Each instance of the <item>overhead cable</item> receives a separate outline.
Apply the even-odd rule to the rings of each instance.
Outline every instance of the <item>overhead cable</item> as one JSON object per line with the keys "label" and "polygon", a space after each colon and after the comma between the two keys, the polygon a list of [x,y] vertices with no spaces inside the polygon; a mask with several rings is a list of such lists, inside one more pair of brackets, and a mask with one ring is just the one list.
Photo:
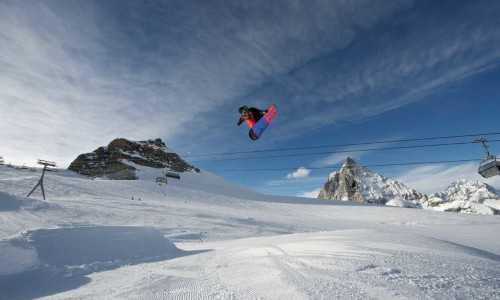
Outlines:
{"label": "overhead cable", "polygon": [[[478,143],[473,141],[471,142],[461,142],[449,143],[433,144],[421,145],[401,146],[380,148],[358,149],[346,150],[323,152],[304,153],[292,154],[273,155],[263,156],[244,157],[232,158],[225,158],[208,160],[192,161],[190,163],[197,163],[222,161],[241,160],[264,159],[286,157],[307,156],[318,155],[335,154],[342,153],[363,152],[372,151],[393,150],[404,149],[419,148],[432,147],[453,146],[471,144]],[[500,142],[500,139],[496,140],[488,140],[488,142]]]}
{"label": "overhead cable", "polygon": [[270,152],[287,151],[298,150],[311,149],[328,148],[337,147],[356,146],[376,144],[393,143],[404,142],[421,141],[432,140],[449,139],[484,136],[500,135],[500,132],[493,132],[489,133],[482,133],[461,135],[457,135],[434,137],[430,137],[407,139],[392,140],[376,141],[367,142],[351,143],[340,144],[324,145],[314,146],[300,147],[284,148],[270,149],[266,149],[247,151],[226,152],[218,153],[200,154],[186,155],[182,155],[182,157],[201,157],[208,156],[227,155],[246,154],[253,153]]}
{"label": "overhead cable", "polygon": [[[343,166],[329,166],[325,167],[304,167],[282,168],[264,168],[242,169],[229,169],[209,170],[212,172],[235,172],[256,171],[285,171],[296,170],[300,168],[304,168],[309,170],[330,169],[339,169]],[[454,163],[480,161],[480,159],[464,159],[460,160],[450,160],[436,161],[416,162],[396,163],[386,164],[382,164],[362,165],[365,167],[378,167],[399,166],[412,165],[435,164]]]}

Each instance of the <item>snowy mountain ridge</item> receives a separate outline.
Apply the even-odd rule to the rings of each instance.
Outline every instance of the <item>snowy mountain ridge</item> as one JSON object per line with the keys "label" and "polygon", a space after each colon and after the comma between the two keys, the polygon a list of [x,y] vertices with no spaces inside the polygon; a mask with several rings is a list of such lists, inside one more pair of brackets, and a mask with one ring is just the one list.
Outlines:
{"label": "snowy mountain ridge", "polygon": [[390,179],[370,170],[347,157],[340,171],[332,172],[317,198],[324,199],[385,204],[391,206],[398,206],[441,211],[460,212],[484,214],[500,214],[500,191],[484,183],[462,179],[455,181],[443,192],[433,194],[429,196],[422,194],[398,181]]}
{"label": "snowy mountain ridge", "polygon": [[500,214],[500,190],[494,188],[482,182],[463,179],[458,179],[447,187],[444,192],[435,193],[430,195],[427,202],[423,203],[423,208],[440,208],[440,210],[457,212],[461,212],[485,214]]}
{"label": "snowy mountain ridge", "polygon": [[500,199],[500,190],[496,189],[492,187],[487,184],[477,181],[473,181],[464,179],[459,179],[454,182],[448,186],[444,192],[436,193],[430,195],[434,197],[439,197],[448,201],[457,201],[455,200],[468,201],[479,202],[485,199]]}

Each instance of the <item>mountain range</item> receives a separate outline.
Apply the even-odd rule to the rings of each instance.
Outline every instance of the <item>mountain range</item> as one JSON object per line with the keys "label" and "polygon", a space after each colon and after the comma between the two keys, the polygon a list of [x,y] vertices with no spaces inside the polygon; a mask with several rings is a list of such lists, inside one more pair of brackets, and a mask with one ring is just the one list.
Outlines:
{"label": "mountain range", "polygon": [[460,212],[483,214],[500,214],[500,191],[482,182],[459,179],[454,182],[443,192],[425,195],[407,186],[403,183],[386,177],[370,170],[347,157],[341,169],[330,174],[318,196],[319,199],[326,199],[381,204],[441,211]]}
{"label": "mountain range", "polygon": [[[500,191],[482,182],[460,179],[452,183],[445,191],[428,195],[423,194],[399,181],[391,179],[372,171],[356,162],[347,156],[341,169],[330,174],[318,196],[319,199],[335,200],[377,204],[442,211],[484,214],[500,214]],[[105,146],[100,147],[92,152],[79,155],[70,165],[67,169],[93,178],[97,177],[118,180],[133,180],[139,178],[138,173],[144,167],[181,172],[200,171],[199,169],[183,160],[179,155],[169,149],[161,139],[153,139],[141,141],[132,141],[122,138],[117,138]]]}

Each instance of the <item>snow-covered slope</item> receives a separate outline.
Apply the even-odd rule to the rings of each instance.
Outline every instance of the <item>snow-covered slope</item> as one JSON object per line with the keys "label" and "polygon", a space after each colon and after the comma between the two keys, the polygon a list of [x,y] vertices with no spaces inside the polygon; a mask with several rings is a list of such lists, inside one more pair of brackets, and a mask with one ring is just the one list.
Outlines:
{"label": "snow-covered slope", "polygon": [[316,200],[304,198],[266,196],[229,183],[206,172],[181,174],[181,180],[170,179],[167,185],[159,185],[152,180],[161,170],[146,167],[138,171],[139,179],[131,181],[92,180],[68,171],[46,174],[45,185],[47,200],[42,201],[39,189],[28,200],[26,196],[38,180],[40,174],[0,167],[0,299],[308,299],[495,299],[500,287],[500,240],[498,236],[500,221],[499,217],[467,214],[453,214],[349,202]]}

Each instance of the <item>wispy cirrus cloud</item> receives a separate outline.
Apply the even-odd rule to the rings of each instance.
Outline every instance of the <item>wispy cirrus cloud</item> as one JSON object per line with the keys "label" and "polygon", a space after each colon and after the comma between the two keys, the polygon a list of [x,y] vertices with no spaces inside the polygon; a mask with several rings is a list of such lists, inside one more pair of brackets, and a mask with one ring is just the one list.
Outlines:
{"label": "wispy cirrus cloud", "polygon": [[0,97],[1,138],[5,146],[0,149],[5,156],[22,159],[37,155],[68,164],[79,152],[92,150],[118,136],[136,139],[163,137],[175,144],[188,145],[216,140],[228,135],[226,128],[217,125],[219,121],[206,116],[234,117],[234,111],[223,106],[271,80],[279,80],[285,74],[315,57],[346,46],[356,37],[356,28],[366,28],[394,10],[414,1],[384,1],[374,4],[365,0],[350,1],[317,1],[305,4],[300,2],[256,2],[249,4],[221,1],[206,3],[187,1],[180,5],[168,2],[150,2],[142,4],[124,0],[118,5],[108,2],[86,1],[67,1],[63,3],[55,1],[35,2],[5,1],[0,4],[0,78],[2,83]]}
{"label": "wispy cirrus cloud", "polygon": [[402,138],[400,137],[392,137],[388,137],[382,140],[378,141],[358,141],[359,145],[347,146],[332,149],[332,154],[320,159],[315,160],[312,164],[313,167],[323,167],[327,166],[342,165],[347,157],[349,157],[358,162],[359,162],[365,157],[380,149],[394,147],[398,144],[395,142],[389,142],[397,140]]}
{"label": "wispy cirrus cloud", "polygon": [[486,179],[482,177],[477,173],[478,163],[467,163],[451,167],[444,165],[431,165],[418,167],[410,171],[406,172],[396,179],[400,181],[424,194],[429,194],[444,191],[450,184],[458,179],[474,180],[486,183],[496,188],[500,188],[500,177],[496,176]]}
{"label": "wispy cirrus cloud", "polygon": [[[404,35],[400,35],[398,30],[386,32],[382,35],[374,34],[352,46],[347,50],[341,49],[337,51],[336,55],[324,56],[294,71],[292,79],[284,78],[280,84],[288,90],[287,99],[297,104],[291,107],[301,106],[301,121],[294,120],[287,125],[290,135],[312,128],[342,121],[357,121],[398,108],[426,97],[470,77],[499,66],[500,52],[500,32],[496,23],[496,16],[500,11],[500,4],[486,1],[481,3],[462,4],[453,8],[453,13],[443,16],[438,9],[416,12],[406,12],[395,18],[399,30],[404,31]],[[417,18],[422,21],[418,26],[413,23]],[[377,51],[366,51],[367,47]],[[296,82],[303,83],[297,87]]]}
{"label": "wispy cirrus cloud", "polygon": [[0,5],[0,135],[2,156],[24,160],[37,157],[58,160],[63,166],[83,151],[90,151],[116,137],[138,139],[161,137],[181,151],[222,151],[233,146],[228,142],[242,133],[227,124],[237,120],[236,109],[243,101],[265,108],[272,100],[278,102],[280,127],[266,134],[274,142],[343,120],[360,120],[415,101],[443,87],[491,68],[498,62],[500,38],[495,21],[499,6],[495,1],[462,6],[452,16],[422,15],[408,11],[416,2],[412,0],[385,1],[351,0],[330,1],[255,1],[248,3],[229,1],[184,1],[180,3],[157,1],[139,3],[132,1],[109,2],[95,1],[3,1]]}

